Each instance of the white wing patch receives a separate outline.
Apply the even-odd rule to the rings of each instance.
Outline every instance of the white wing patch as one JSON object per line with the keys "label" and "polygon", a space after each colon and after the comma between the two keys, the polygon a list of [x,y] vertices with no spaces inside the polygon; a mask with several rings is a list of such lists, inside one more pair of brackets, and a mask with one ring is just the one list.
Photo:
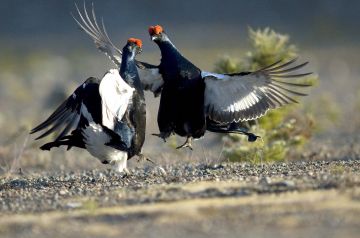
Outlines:
{"label": "white wing patch", "polygon": [[256,92],[250,92],[249,94],[238,101],[235,104],[231,105],[230,105],[224,110],[229,111],[237,111],[244,110],[251,107],[256,104],[259,100],[258,96],[254,93]]}
{"label": "white wing patch", "polygon": [[116,122],[121,120],[125,113],[131,100],[133,93],[135,89],[129,86],[121,77],[118,70],[112,69],[107,73],[106,73],[101,82],[99,87],[99,91],[102,101],[102,124],[108,128],[114,130]]}
{"label": "white wing patch", "polygon": [[266,83],[266,77],[246,76],[240,79],[235,79],[231,76],[225,75],[221,75],[221,79],[214,77],[217,74],[213,74],[205,80],[206,85],[205,94],[205,106],[209,108],[210,116],[213,120],[224,122],[229,122],[243,120],[250,120],[262,115],[263,113],[259,115],[251,115],[244,117],[237,118],[237,116],[232,114],[241,111],[245,111],[258,103],[263,95],[261,88],[261,85]]}
{"label": "white wing patch", "polygon": [[213,120],[220,122],[226,123],[250,120],[258,118],[264,115],[267,110],[279,107],[297,101],[290,96],[305,96],[306,94],[300,92],[294,91],[294,87],[306,87],[312,85],[285,81],[286,78],[299,78],[310,74],[311,73],[297,74],[287,74],[302,67],[308,63],[305,63],[288,68],[285,67],[291,64],[296,60],[292,60],[279,65],[280,61],[267,67],[252,73],[226,74],[219,74],[207,72],[202,72],[202,76],[205,80],[206,87],[205,90],[205,108],[207,115]]}
{"label": "white wing patch", "polygon": [[93,119],[86,106],[85,107],[85,103],[84,105],[82,102],[80,111],[82,115],[86,118],[88,122],[93,122]]}
{"label": "white wing patch", "polygon": [[201,73],[202,78],[209,77],[214,77],[219,79],[223,79],[226,78],[227,75],[215,73],[203,71]]}

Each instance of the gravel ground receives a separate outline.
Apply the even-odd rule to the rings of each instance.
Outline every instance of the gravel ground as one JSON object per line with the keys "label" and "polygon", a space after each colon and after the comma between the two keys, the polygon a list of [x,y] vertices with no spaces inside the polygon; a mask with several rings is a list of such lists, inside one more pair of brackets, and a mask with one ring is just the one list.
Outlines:
{"label": "gravel ground", "polygon": [[[29,176],[18,176],[14,178],[1,179],[0,188],[0,213],[15,213],[39,212],[55,210],[67,210],[90,206],[102,207],[107,206],[140,204],[198,198],[229,197],[239,197],[257,194],[337,188],[348,188],[360,186],[360,160],[347,160],[345,161],[326,161],[304,162],[282,163],[262,166],[245,163],[228,163],[216,165],[193,164],[162,167],[151,167],[131,170],[131,174],[126,176],[117,174],[110,170],[105,171],[61,172],[54,174],[36,174]],[[237,182],[237,186],[216,186],[189,192],[181,187],[185,184],[194,184],[201,181],[205,181],[217,183],[222,182]]]}
{"label": "gravel ground", "polygon": [[126,176],[117,174],[109,170],[95,170],[75,172],[61,172],[54,174],[17,175],[9,178],[2,178],[0,184],[0,237],[125,237],[205,237],[247,237],[333,237],[358,237],[360,230],[360,160],[341,160],[339,161],[315,161],[283,163],[260,166],[246,163],[227,163],[215,165],[196,164],[149,167],[134,169]]}

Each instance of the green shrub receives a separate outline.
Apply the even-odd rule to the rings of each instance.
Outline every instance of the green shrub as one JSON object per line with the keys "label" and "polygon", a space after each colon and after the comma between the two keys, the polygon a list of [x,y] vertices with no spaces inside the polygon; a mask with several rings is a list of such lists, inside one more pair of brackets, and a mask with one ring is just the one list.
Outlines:
{"label": "green shrub", "polygon": [[[250,131],[262,137],[255,142],[247,142],[247,138],[243,135],[231,134],[224,136],[225,145],[224,152],[231,161],[240,161],[244,160],[256,162],[262,161],[284,161],[290,154],[294,155],[298,154],[302,147],[311,137],[315,128],[313,119],[311,114],[305,112],[301,105],[290,105],[279,109],[268,111],[266,115],[258,120],[251,126]],[[230,73],[253,70],[256,70],[271,64],[281,59],[285,61],[297,57],[298,53],[297,47],[289,42],[289,37],[266,28],[262,30],[254,30],[249,28],[249,38],[251,46],[251,50],[246,53],[245,57],[239,59],[235,59],[225,56],[218,61],[215,66],[215,71],[222,73]],[[299,82],[315,84],[318,80],[317,76],[310,75]]]}

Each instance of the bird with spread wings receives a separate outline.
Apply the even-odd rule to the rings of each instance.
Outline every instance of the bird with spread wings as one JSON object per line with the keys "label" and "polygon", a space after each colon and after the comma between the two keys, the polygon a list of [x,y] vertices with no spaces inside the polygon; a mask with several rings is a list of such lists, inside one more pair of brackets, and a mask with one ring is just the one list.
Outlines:
{"label": "bird with spread wings", "polygon": [[[255,141],[257,136],[249,132],[241,126],[241,122],[257,119],[262,116],[270,109],[278,108],[290,103],[297,103],[294,97],[307,95],[297,89],[312,86],[309,84],[293,82],[289,79],[307,76],[312,73],[292,73],[305,66],[307,62],[295,65],[296,58],[285,63],[281,60],[265,67],[252,72],[242,72],[230,74],[220,74],[203,71],[183,56],[170,39],[161,26],[157,25],[149,28],[150,37],[160,48],[162,58],[159,65],[154,65],[139,61],[136,62],[144,89],[152,91],[155,96],[161,94],[158,118],[159,134],[153,134],[165,139],[173,133],[187,138],[184,144],[177,148],[187,147],[192,148],[192,139],[202,137],[206,130],[219,133],[238,133],[247,135],[249,141]],[[121,64],[119,60],[122,52],[113,44],[109,37],[103,22],[99,26],[93,6],[91,14],[88,13],[84,4],[84,13],[76,6],[80,19],[74,18],[79,27],[93,39],[97,48],[108,56],[117,65]]]}

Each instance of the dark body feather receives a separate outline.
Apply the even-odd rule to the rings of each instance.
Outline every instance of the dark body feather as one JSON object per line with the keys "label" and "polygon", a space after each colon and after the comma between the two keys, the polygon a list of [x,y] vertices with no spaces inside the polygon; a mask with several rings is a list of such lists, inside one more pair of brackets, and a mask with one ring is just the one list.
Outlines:
{"label": "dark body feather", "polygon": [[160,42],[159,45],[162,55],[161,62],[159,66],[159,71],[162,75],[164,82],[163,88],[160,101],[160,105],[158,115],[158,124],[160,131],[166,139],[173,132],[181,136],[191,136],[195,138],[199,138],[204,135],[206,128],[204,109],[204,95],[205,83],[201,76],[201,71],[195,66],[187,60],[168,42]]}
{"label": "dark body feather", "polygon": [[276,78],[296,78],[308,75],[311,73],[299,74],[287,74],[306,65],[305,63],[288,68],[296,59],[291,60],[283,64],[279,61],[262,69],[252,72],[243,72],[232,74],[216,74],[202,71],[188,60],[181,55],[160,26],[149,27],[149,32],[152,39],[160,48],[162,58],[158,69],[164,82],[162,89],[158,118],[160,134],[153,134],[165,139],[172,133],[187,137],[186,142],[177,148],[191,147],[192,138],[198,138],[204,135],[206,130],[218,133],[235,133],[247,135],[249,141],[254,141],[259,137],[248,132],[248,122],[264,115],[267,110],[276,108],[296,101],[290,95],[305,96],[305,94],[283,86],[306,87],[311,85],[280,81]]}
{"label": "dark body feather", "polygon": [[[115,117],[114,129],[109,129],[103,124],[102,113],[102,98],[100,92],[100,86],[101,80],[92,77],[88,79],[74,91],[72,95],[56,109],[54,113],[50,115],[48,119],[33,129],[32,128],[31,133],[35,133],[47,129],[44,133],[36,139],[42,138],[54,132],[59,132],[58,136],[54,141],[47,143],[40,147],[43,150],[49,150],[54,147],[67,146],[67,150],[74,146],[80,148],[87,149],[86,140],[83,130],[89,127],[91,122],[99,126],[110,139],[105,145],[127,153],[129,159],[135,155],[139,155],[145,139],[146,116],[145,103],[143,88],[140,82],[134,58],[135,58],[136,51],[131,51],[126,47],[124,47],[124,53],[122,56],[122,64],[120,70],[120,76],[130,87],[135,88],[123,117],[119,120]],[[85,107],[89,115],[84,114],[82,107]],[[104,164],[110,161],[102,160]],[[63,127],[64,129],[60,132]],[[72,128],[73,130],[69,133]]]}
{"label": "dark body feather", "polygon": [[[142,84],[141,84],[136,66],[133,60],[129,59],[124,60],[123,56],[123,62],[120,69],[120,74],[123,79],[132,87],[136,89],[133,93],[132,99],[124,116],[122,120],[130,129],[132,133],[131,136],[131,144],[130,149],[128,153],[130,158],[141,153],[141,149],[143,145],[145,140],[146,120],[146,109],[145,98]],[[127,57],[133,57],[129,53]]]}
{"label": "dark body feather", "polygon": [[40,139],[55,131],[60,129],[63,127],[67,128],[73,123],[67,119],[66,112],[71,113],[75,113],[80,116],[78,124],[73,126],[77,127],[72,131],[70,135],[67,135],[68,131],[64,129],[57,137],[55,141],[47,143],[41,146],[40,149],[45,150],[49,150],[54,147],[58,147],[63,145],[68,147],[68,151],[72,147],[86,148],[81,131],[89,125],[88,120],[80,113],[82,103],[87,106],[88,111],[96,124],[101,124],[101,117],[102,113],[101,102],[101,98],[99,92],[99,86],[100,80],[90,76],[83,84],[79,86],[69,98],[57,108],[53,114],[46,120],[38,126],[31,130],[31,133],[35,133],[48,127],[52,126],[51,128],[35,139]]}

